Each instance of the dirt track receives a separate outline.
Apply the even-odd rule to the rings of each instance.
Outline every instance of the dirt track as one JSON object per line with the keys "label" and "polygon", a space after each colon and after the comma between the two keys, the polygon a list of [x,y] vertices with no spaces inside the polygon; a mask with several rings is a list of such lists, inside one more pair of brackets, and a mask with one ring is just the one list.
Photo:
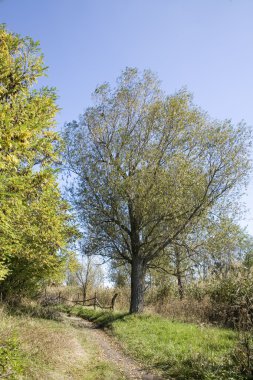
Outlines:
{"label": "dirt track", "polygon": [[69,323],[73,326],[79,328],[85,328],[89,332],[89,336],[90,340],[96,344],[100,349],[100,353],[103,359],[114,364],[116,366],[117,366],[124,376],[128,379],[157,380],[161,380],[162,378],[152,374],[148,373],[135,361],[124,353],[120,347],[110,336],[100,329],[96,328],[94,324],[81,318],[72,316],[67,316],[65,313],[63,317],[65,322]]}

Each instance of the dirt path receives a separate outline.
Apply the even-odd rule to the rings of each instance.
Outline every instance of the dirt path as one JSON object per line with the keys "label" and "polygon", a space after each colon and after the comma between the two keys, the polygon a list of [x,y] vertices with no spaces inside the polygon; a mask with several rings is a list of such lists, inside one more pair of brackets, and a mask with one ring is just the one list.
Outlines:
{"label": "dirt path", "polygon": [[75,327],[81,328],[85,328],[89,333],[90,340],[96,344],[100,349],[102,358],[118,367],[121,372],[125,375],[127,379],[158,380],[162,380],[162,378],[152,374],[148,373],[136,362],[123,353],[122,349],[119,346],[110,336],[103,331],[99,329],[91,322],[85,320],[81,318],[72,316],[68,316],[64,313],[63,317],[65,321]]}

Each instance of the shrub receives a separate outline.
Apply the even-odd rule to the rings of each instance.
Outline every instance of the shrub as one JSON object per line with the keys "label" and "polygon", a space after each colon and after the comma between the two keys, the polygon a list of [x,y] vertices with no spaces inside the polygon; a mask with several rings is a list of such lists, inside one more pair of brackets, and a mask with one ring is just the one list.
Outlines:
{"label": "shrub", "polygon": [[217,321],[221,322],[227,326],[235,328],[239,330],[251,330],[253,326],[253,272],[243,267],[239,267],[232,270],[224,277],[216,280],[209,284],[208,291],[212,306],[212,313],[210,316],[211,321]]}

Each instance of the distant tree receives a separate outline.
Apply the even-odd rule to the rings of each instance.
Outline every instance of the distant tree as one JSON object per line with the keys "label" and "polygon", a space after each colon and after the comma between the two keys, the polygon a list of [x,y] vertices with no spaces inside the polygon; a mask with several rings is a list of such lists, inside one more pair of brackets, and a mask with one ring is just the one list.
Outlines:
{"label": "distant tree", "polygon": [[250,270],[253,268],[253,236],[245,234],[245,237],[243,241],[243,250],[242,248],[243,254],[243,263],[246,268]]}
{"label": "distant tree", "polygon": [[91,256],[88,256],[85,264],[85,266],[83,262],[81,263],[76,273],[76,276],[78,284],[81,286],[82,290],[83,301],[85,301],[87,298],[87,291],[89,284],[90,286],[91,278]]}
{"label": "distant tree", "polygon": [[72,269],[71,274],[72,284],[78,285],[82,291],[82,299],[85,300],[87,299],[87,294],[94,290],[98,287],[103,285],[104,277],[104,273],[101,265],[98,261],[96,257],[91,254],[88,250],[87,243],[86,239],[80,238],[75,245],[75,251],[77,255],[77,261],[75,262],[74,271]]}
{"label": "distant tree", "polygon": [[198,245],[196,248],[195,262],[199,270],[198,274],[204,279],[211,274],[215,274],[226,276],[233,265],[237,262],[243,262],[247,252],[245,243],[248,236],[244,229],[232,220],[224,215],[220,220],[209,221],[200,233]]}
{"label": "distant tree", "polygon": [[0,216],[0,261],[1,265],[0,274],[0,289],[3,295],[13,292],[19,295],[26,291],[33,292],[47,278],[58,276],[64,266],[64,261],[67,254],[66,245],[73,236],[75,229],[69,224],[68,203],[62,200],[56,179],[56,170],[52,167],[59,159],[62,144],[57,133],[53,130],[55,123],[55,116],[58,109],[55,103],[56,96],[53,89],[43,88],[37,90],[33,88],[38,78],[44,75],[45,68],[38,44],[28,37],[22,38],[18,35],[7,31],[4,27],[0,27],[0,199],[1,203]]}
{"label": "distant tree", "polygon": [[148,265],[152,270],[153,276],[156,276],[156,272],[160,272],[167,273],[168,277],[167,282],[171,281],[170,276],[177,278],[178,293],[181,300],[184,295],[184,284],[195,279],[206,279],[214,274],[226,276],[235,263],[246,259],[248,252],[250,252],[250,244],[247,244],[248,239],[244,229],[223,214],[224,215],[220,220],[216,218],[213,220],[209,218],[202,218],[200,224],[195,226],[187,235],[187,230],[176,239],[174,243],[166,247],[163,254]]}
{"label": "distant tree", "polygon": [[77,282],[80,286],[82,290],[82,296],[83,300],[86,300],[88,291],[95,288],[103,283],[103,273],[100,265],[96,264],[95,260],[94,259],[91,255],[83,254],[78,266],[77,270],[75,274]]}
{"label": "distant tree", "polygon": [[67,147],[67,163],[75,178],[71,193],[73,201],[89,237],[90,249],[94,252],[113,260],[125,260],[131,267],[131,296],[130,313],[141,312],[143,308],[146,271],[150,263],[164,252],[185,230],[190,228],[218,202],[224,202],[245,183],[250,166],[248,156],[250,136],[248,128],[243,124],[233,126],[229,120],[223,122],[213,121],[204,113],[193,105],[191,96],[185,89],[172,96],[165,96],[161,90],[157,78],[149,71],[144,71],[143,75],[138,74],[137,69],[127,68],[118,80],[116,89],[111,89],[108,84],[104,84],[96,89],[94,96],[96,102],[94,106],[87,109],[79,122],[75,121],[66,125],[64,136]]}
{"label": "distant tree", "polygon": [[131,269],[130,265],[126,262],[125,263],[121,263],[118,261],[113,261],[111,262],[110,275],[111,281],[112,281],[115,287],[120,288],[129,287],[130,283],[130,275]]}

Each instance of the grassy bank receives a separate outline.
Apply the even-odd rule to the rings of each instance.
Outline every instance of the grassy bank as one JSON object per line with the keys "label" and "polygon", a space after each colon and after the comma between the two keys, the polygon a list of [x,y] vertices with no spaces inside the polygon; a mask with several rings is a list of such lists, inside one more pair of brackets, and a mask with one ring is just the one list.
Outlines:
{"label": "grassy bank", "polygon": [[78,329],[60,320],[58,313],[49,308],[45,308],[41,309],[36,306],[29,306],[17,309],[11,312],[2,307],[0,309],[0,378],[15,379],[34,379],[38,380],[45,379],[101,380],[101,379],[112,380],[123,380],[122,375],[114,367],[103,360],[100,356],[99,348],[94,345],[88,338],[87,333],[84,329]]}
{"label": "grassy bank", "polygon": [[102,327],[110,328],[111,332],[120,342],[123,347],[128,353],[141,362],[148,368],[157,370],[167,378],[182,380],[190,379],[195,380],[236,380],[246,378],[241,376],[232,359],[236,344],[236,333],[231,330],[224,329],[200,325],[182,323],[168,320],[159,316],[143,315],[130,315],[119,313],[103,312],[81,307],[74,307],[71,312],[82,317],[90,320],[96,323]]}

